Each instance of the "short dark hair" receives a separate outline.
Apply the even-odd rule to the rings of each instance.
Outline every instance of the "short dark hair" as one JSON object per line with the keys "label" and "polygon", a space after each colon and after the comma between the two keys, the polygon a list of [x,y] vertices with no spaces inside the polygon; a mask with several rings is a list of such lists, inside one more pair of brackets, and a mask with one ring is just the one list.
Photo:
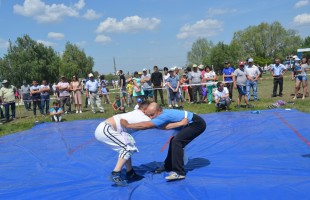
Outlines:
{"label": "short dark hair", "polygon": [[153,69],[158,69],[158,66],[154,66]]}
{"label": "short dark hair", "polygon": [[168,68],[166,67],[164,67],[164,71],[168,71]]}

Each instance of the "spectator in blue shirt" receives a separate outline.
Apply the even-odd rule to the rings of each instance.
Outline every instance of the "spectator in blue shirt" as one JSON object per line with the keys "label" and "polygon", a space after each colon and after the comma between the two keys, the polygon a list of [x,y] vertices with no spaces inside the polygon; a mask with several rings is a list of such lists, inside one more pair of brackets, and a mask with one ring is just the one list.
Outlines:
{"label": "spectator in blue shirt", "polygon": [[226,61],[225,64],[225,66],[222,72],[223,76],[223,81],[229,92],[229,97],[232,101],[233,93],[233,84],[234,68],[231,66],[229,61]]}
{"label": "spectator in blue shirt", "polygon": [[283,85],[283,77],[287,70],[285,66],[284,65],[280,63],[280,59],[276,58],[278,59],[275,59],[275,64],[272,65],[271,72],[274,80],[273,81],[274,86],[273,87],[273,93],[272,97],[276,97],[277,89],[279,84],[279,96],[282,97]]}

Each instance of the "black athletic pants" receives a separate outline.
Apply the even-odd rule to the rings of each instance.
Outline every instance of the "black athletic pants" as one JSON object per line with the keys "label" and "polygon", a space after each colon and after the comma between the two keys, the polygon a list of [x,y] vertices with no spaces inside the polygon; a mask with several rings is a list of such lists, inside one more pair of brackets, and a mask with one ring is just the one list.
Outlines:
{"label": "black athletic pants", "polygon": [[165,167],[166,171],[173,171],[179,174],[180,175],[185,175],[184,168],[184,163],[183,158],[184,154],[184,150],[183,148],[198,136],[205,131],[206,127],[206,124],[204,120],[199,116],[195,114],[194,115],[192,120],[193,122],[192,123],[188,125],[181,129],[181,131],[174,137],[170,140],[169,151],[168,149],[168,154],[165,160]]}

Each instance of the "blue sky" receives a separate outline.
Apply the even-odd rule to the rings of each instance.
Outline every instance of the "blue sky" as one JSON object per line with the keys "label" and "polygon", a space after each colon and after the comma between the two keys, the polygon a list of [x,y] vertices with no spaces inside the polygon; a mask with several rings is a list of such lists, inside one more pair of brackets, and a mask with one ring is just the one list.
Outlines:
{"label": "blue sky", "polygon": [[257,25],[263,22],[271,23],[278,20],[286,29],[296,29],[301,37],[310,36],[310,0],[262,0],[258,1],[234,0],[219,0],[215,1],[209,0],[137,0],[56,0],[0,0],[0,58],[6,53],[9,38],[15,42],[16,38],[28,34],[32,39],[51,46],[58,52],[63,52],[67,41],[79,46],[89,56],[93,57],[95,62],[94,70],[104,73],[114,72],[113,58],[115,58],[117,70],[122,69],[126,72],[141,71],[143,67],[151,69],[155,64],[160,67],[185,66],[187,58],[187,53],[191,48],[193,42],[199,38],[205,38],[216,43],[223,40],[227,44],[231,41],[234,32],[242,30],[251,25]]}

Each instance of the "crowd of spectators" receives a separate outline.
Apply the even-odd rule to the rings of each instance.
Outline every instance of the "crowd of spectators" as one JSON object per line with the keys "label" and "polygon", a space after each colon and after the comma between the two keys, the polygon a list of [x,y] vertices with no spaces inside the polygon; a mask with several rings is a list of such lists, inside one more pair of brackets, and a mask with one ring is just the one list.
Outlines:
{"label": "crowd of spectators", "polygon": [[[159,102],[159,97],[161,105],[171,108],[182,108],[183,103],[198,104],[204,103],[213,104],[214,102],[217,112],[221,108],[229,110],[230,103],[235,101],[233,98],[233,88],[238,90],[237,104],[235,108],[240,108],[243,97],[246,108],[254,107],[249,103],[253,95],[253,101],[258,101],[258,80],[260,79],[262,72],[259,67],[255,65],[253,58],[249,58],[245,61],[241,61],[236,69],[227,61],[223,64],[222,77],[222,81],[219,82],[217,74],[211,66],[207,66],[194,64],[183,70],[177,67],[168,68],[164,66],[162,74],[157,66],[153,66],[153,72],[145,68],[140,72],[134,72],[132,77],[126,77],[122,70],[117,71],[118,80],[111,80],[113,92],[120,94],[118,101],[111,102],[109,94],[108,83],[103,74],[97,80],[92,73],[89,73],[85,82],[75,75],[68,79],[61,75],[59,83],[55,83],[51,86],[43,79],[40,84],[35,80],[32,81],[31,85],[24,81],[19,89],[9,83],[9,80],[3,80],[0,95],[1,104],[0,111],[1,118],[5,118],[6,122],[15,119],[16,113],[16,99],[22,100],[26,111],[32,111],[35,118],[38,110],[41,116],[51,115],[50,101],[54,101],[53,105],[58,105],[61,109],[61,114],[78,113],[83,113],[83,93],[85,93],[85,104],[84,108],[90,105],[93,113],[97,113],[97,108],[101,113],[105,112],[101,100],[106,104],[113,104],[113,109],[117,112],[125,112],[126,105],[134,107],[137,103],[137,99]],[[271,97],[282,97],[283,85],[283,76],[290,69],[292,78],[295,82],[295,94],[293,99],[297,99],[300,95],[303,100],[308,96],[308,81],[306,72],[310,69],[307,58],[300,59],[295,55],[289,65],[281,65],[281,60],[276,58],[269,69],[273,82],[272,93]],[[299,92],[302,85],[302,94]],[[167,95],[167,103],[164,96]],[[71,109],[74,104],[74,111]]]}

